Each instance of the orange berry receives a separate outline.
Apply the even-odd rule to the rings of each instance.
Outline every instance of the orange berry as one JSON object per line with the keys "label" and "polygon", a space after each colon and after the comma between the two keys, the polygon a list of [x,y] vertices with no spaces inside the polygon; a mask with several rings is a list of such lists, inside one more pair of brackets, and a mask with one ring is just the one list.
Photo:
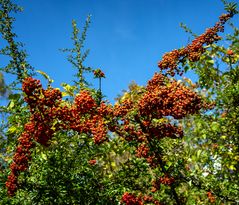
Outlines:
{"label": "orange berry", "polygon": [[230,50],[227,50],[227,54],[229,55],[233,55],[234,54],[232,50],[228,49]]}

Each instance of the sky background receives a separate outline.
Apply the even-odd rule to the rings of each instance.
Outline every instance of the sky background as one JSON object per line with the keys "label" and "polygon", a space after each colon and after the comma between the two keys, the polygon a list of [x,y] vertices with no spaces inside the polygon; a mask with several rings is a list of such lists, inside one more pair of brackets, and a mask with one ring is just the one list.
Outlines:
{"label": "sky background", "polygon": [[[85,47],[90,49],[90,53],[84,65],[94,68],[101,68],[106,76],[102,83],[102,88],[103,92],[111,102],[114,102],[114,98],[134,80],[138,85],[145,85],[155,72],[159,71],[157,64],[164,53],[184,46],[188,43],[190,35],[186,33],[179,25],[181,21],[196,33],[200,34],[204,32],[206,28],[214,25],[220,15],[224,13],[222,1],[218,0],[127,0],[27,0],[23,1],[17,0],[15,2],[25,9],[22,13],[17,14],[14,26],[14,30],[18,35],[18,41],[24,42],[26,51],[29,55],[28,60],[32,66],[49,74],[55,81],[52,86],[59,87],[62,82],[71,83],[76,70],[67,62],[66,58],[67,54],[59,51],[62,48],[72,48],[72,42],[70,38],[72,34],[71,20],[74,19],[78,22],[78,27],[82,30],[86,19],[89,14],[92,15],[91,22],[87,35]],[[238,16],[235,16],[233,21],[239,21]],[[97,82],[93,78],[91,82]]]}

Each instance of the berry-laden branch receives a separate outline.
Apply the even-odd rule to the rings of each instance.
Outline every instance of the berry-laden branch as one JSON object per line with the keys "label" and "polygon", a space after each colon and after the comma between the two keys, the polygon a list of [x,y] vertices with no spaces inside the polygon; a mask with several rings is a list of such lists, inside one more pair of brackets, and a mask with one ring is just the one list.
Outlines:
{"label": "berry-laden branch", "polygon": [[[161,177],[153,181],[153,187],[152,191],[154,192],[160,189],[160,184],[162,184],[170,186],[172,195],[174,197],[176,204],[182,204],[175,189],[176,180],[164,167],[163,157],[157,142],[158,141],[165,137],[175,138],[179,138],[183,136],[183,130],[175,121],[182,119],[186,116],[192,114],[199,112],[201,108],[209,109],[212,105],[204,103],[202,98],[198,96],[195,92],[175,81],[168,78],[167,75],[168,74],[174,77],[175,73],[182,75],[183,71],[178,67],[179,63],[184,63],[188,60],[194,62],[199,60],[201,55],[205,52],[204,45],[208,45],[218,41],[220,38],[217,33],[219,32],[223,32],[225,22],[232,17],[236,13],[230,12],[231,13],[221,15],[218,21],[213,28],[207,29],[205,33],[196,38],[192,43],[183,49],[175,50],[165,54],[162,59],[158,64],[160,71],[167,70],[166,75],[156,73],[146,86],[146,90],[138,102],[134,102],[129,99],[127,99],[121,103],[118,108],[118,113],[122,118],[123,123],[121,129],[121,135],[125,136],[125,139],[129,141],[135,141],[137,144],[136,156],[145,158],[152,168],[160,167],[164,176]],[[135,204],[142,204],[137,201],[135,203],[131,201],[132,194],[130,200],[126,200],[124,195],[122,199],[126,205]],[[173,117],[174,124],[169,123],[169,119],[168,116]],[[212,195],[210,196],[211,201],[215,201]],[[132,121],[132,115],[129,114],[134,112],[134,117]]]}
{"label": "berry-laden branch", "polygon": [[[115,107],[115,115],[121,117],[122,123],[120,128],[120,135],[129,141],[133,141],[137,143],[136,156],[139,157],[145,158],[153,170],[154,168],[160,167],[164,176],[157,177],[157,180],[153,182],[153,193],[160,189],[160,183],[170,187],[171,193],[177,204],[181,204],[181,203],[174,187],[175,179],[164,167],[163,157],[159,145],[160,140],[166,137],[173,138],[180,138],[184,135],[182,129],[175,121],[188,115],[197,113],[202,108],[205,106],[203,100],[193,91],[174,80],[170,80],[166,75],[156,73],[148,83],[144,92],[139,100],[135,102],[127,99]],[[171,123],[167,116],[170,116],[174,118],[174,123]],[[132,113],[134,114],[132,119]],[[163,119],[165,121],[159,121]]]}
{"label": "berry-laden branch", "polygon": [[199,60],[201,55],[205,52],[205,50],[204,45],[208,45],[213,43],[216,42],[222,38],[218,36],[218,32],[223,32],[224,30],[224,24],[231,18],[232,18],[235,13],[235,12],[231,11],[230,13],[224,14],[219,17],[219,21],[214,25],[216,26],[207,29],[204,33],[193,40],[191,44],[188,45],[184,48],[176,50],[174,50],[165,54],[162,58],[162,60],[158,63],[158,67],[162,70],[167,70],[167,73],[174,77],[175,73],[182,75],[184,73],[183,72],[178,66],[179,63],[183,63],[187,59],[192,62],[195,62]]}
{"label": "berry-laden branch", "polygon": [[95,144],[100,144],[107,140],[107,131],[111,130],[105,121],[105,116],[109,117],[111,115],[112,111],[111,107],[103,102],[98,106],[89,91],[83,90],[77,95],[72,105],[68,106],[63,103],[61,92],[57,89],[51,88],[43,89],[39,80],[36,80],[31,77],[29,77],[24,80],[22,87],[23,90],[26,95],[25,100],[28,103],[31,114],[30,121],[25,125],[25,129],[19,139],[18,138],[19,143],[11,165],[11,172],[6,183],[9,195],[13,196],[17,190],[18,186],[17,178],[21,172],[27,169],[31,154],[30,149],[35,146],[34,140],[35,141],[45,146],[50,146],[50,140],[57,131],[62,130],[73,130],[80,133],[84,133],[93,138]]}

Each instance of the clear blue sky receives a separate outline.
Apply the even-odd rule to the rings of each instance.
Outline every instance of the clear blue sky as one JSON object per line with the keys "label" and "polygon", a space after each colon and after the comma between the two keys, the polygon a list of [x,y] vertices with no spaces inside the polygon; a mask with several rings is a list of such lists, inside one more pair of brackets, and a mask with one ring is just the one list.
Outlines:
{"label": "clear blue sky", "polygon": [[204,32],[206,28],[214,25],[220,15],[224,13],[223,6],[220,0],[108,0],[56,0],[24,1],[16,0],[15,2],[24,8],[24,12],[17,15],[17,20],[14,28],[19,37],[17,39],[25,43],[25,48],[29,55],[28,60],[35,68],[48,73],[55,81],[53,85],[59,87],[61,82],[71,83],[75,71],[66,59],[66,55],[58,50],[61,48],[72,48],[72,43],[70,39],[72,30],[71,24],[72,18],[78,22],[78,26],[82,28],[88,14],[92,15],[92,22],[89,29],[85,47],[90,49],[90,53],[85,64],[94,68],[100,67],[105,73],[107,78],[103,80],[103,92],[111,102],[123,89],[127,89],[128,84],[133,80],[141,85],[145,85],[146,83],[158,69],[157,63],[165,52],[181,47],[187,44],[189,35],[182,30],[179,25],[181,21],[192,29],[197,34]]}

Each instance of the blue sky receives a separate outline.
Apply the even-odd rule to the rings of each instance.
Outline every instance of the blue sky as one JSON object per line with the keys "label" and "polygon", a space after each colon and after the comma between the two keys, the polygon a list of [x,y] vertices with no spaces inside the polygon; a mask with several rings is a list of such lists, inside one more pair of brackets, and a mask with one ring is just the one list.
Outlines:
{"label": "blue sky", "polygon": [[17,15],[17,20],[14,27],[15,31],[18,35],[18,39],[25,44],[25,49],[29,55],[28,60],[37,70],[41,70],[47,73],[55,80],[53,86],[60,87],[61,82],[71,83],[75,71],[66,59],[66,55],[58,50],[61,48],[72,48],[72,43],[70,39],[72,32],[71,21],[75,18],[79,27],[83,28],[85,20],[88,14],[92,14],[90,27],[88,31],[85,47],[90,49],[90,53],[85,63],[85,65],[95,68],[101,68],[105,73],[107,78],[103,80],[102,84],[104,93],[111,102],[123,89],[127,89],[128,84],[133,80],[140,85],[145,85],[154,73],[158,71],[157,63],[165,52],[182,47],[187,44],[190,36],[179,27],[180,22],[184,23],[193,30],[197,34],[204,32],[206,28],[214,25],[220,15],[224,13],[223,6],[220,0],[153,0],[60,0],[16,1],[15,2],[24,8],[24,12]]}

